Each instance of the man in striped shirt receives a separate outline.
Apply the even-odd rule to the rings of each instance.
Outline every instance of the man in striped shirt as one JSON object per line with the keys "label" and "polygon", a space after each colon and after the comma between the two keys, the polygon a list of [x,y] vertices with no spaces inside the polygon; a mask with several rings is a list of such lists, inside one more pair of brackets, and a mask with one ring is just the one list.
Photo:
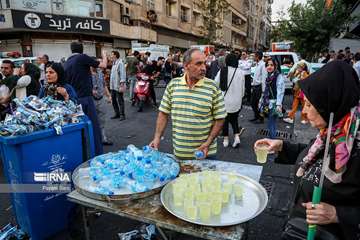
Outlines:
{"label": "man in striped shirt", "polygon": [[205,60],[205,55],[197,49],[190,49],[184,55],[184,65],[185,73],[183,77],[172,79],[166,89],[160,106],[155,135],[153,140],[149,145],[158,150],[160,143],[160,139],[163,134],[167,124],[169,115],[171,115],[172,123],[173,146],[175,156],[180,159],[194,159],[194,151],[199,150],[204,151],[205,157],[215,157],[217,150],[217,145],[216,138],[221,130],[226,116],[223,97],[221,91],[213,80],[205,78],[206,69]]}

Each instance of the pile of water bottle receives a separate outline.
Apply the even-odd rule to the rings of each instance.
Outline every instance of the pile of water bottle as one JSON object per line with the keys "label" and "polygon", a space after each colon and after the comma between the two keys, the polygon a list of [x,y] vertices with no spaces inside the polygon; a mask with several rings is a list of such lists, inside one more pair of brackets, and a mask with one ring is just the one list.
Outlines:
{"label": "pile of water bottle", "polygon": [[25,240],[30,239],[23,231],[16,226],[14,226],[10,223],[0,229],[0,240]]}
{"label": "pile of water bottle", "polygon": [[172,158],[166,154],[160,152],[148,146],[144,146],[141,150],[133,145],[128,145],[126,150],[122,150],[115,153],[109,153],[95,157],[90,162],[89,174],[92,180],[95,185],[88,186],[88,190],[96,193],[108,195],[117,195],[125,189],[133,193],[145,192],[161,186],[166,182],[176,178],[180,170],[179,164]]}
{"label": "pile of water bottle", "polygon": [[17,99],[12,100],[14,104],[9,105],[12,113],[7,115],[4,121],[0,122],[0,135],[5,136],[10,136],[28,134],[36,131],[54,127],[58,135],[63,133],[61,128],[64,124],[79,122],[78,117],[84,115],[80,105],[76,105],[73,101],[58,101],[49,96],[41,99],[35,96],[29,96],[23,100]]}

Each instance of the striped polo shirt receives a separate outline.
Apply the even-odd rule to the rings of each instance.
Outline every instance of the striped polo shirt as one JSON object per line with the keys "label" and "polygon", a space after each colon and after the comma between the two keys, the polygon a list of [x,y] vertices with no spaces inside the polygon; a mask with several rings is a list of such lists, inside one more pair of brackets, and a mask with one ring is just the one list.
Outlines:
{"label": "striped polo shirt", "polygon": [[[172,128],[174,155],[180,159],[194,159],[194,153],[198,147],[202,145],[207,139],[211,131],[214,121],[215,120],[224,119],[226,114],[223,97],[221,91],[213,80],[205,78],[202,79],[197,82],[191,90],[185,81],[185,75],[183,77],[172,79],[168,85],[163,96],[159,110],[167,114],[171,114],[172,122]],[[208,155],[214,155],[217,151],[217,143],[216,138],[210,146]]]}

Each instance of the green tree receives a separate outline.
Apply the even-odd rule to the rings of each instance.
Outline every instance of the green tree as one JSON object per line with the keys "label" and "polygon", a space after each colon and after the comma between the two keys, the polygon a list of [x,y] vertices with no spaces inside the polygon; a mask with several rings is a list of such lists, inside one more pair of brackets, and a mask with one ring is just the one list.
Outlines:
{"label": "green tree", "polygon": [[330,9],[325,9],[325,0],[308,0],[305,4],[297,3],[294,0],[288,11],[289,15],[289,19],[280,19],[280,20],[274,30],[274,38],[294,41],[295,49],[305,58],[309,60],[316,55],[327,48],[329,44],[330,38],[335,36],[340,32],[346,30],[346,28],[355,18],[349,18],[350,8],[346,1],[342,0],[333,1],[334,3]]}
{"label": "green tree", "polygon": [[229,3],[225,0],[200,0],[195,2],[202,11],[203,15],[203,25],[202,27],[204,35],[204,39],[198,43],[207,44],[214,43],[219,36],[217,31],[223,27],[223,21],[224,17],[228,12]]}

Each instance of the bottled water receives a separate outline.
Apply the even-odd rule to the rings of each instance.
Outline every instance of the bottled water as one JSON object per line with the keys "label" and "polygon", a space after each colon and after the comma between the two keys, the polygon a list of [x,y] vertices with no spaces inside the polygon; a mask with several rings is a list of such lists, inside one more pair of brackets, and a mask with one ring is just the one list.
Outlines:
{"label": "bottled water", "polygon": [[204,152],[199,150],[195,151],[195,155],[194,153],[196,159],[199,160],[199,159],[203,159],[205,156]]}
{"label": "bottled water", "polygon": [[158,182],[165,182],[176,178],[180,170],[179,164],[175,162],[172,158],[153,149],[149,146],[144,146],[141,150],[132,145],[128,145],[126,150],[114,153],[110,153],[98,156],[94,158],[90,161],[90,165],[89,174],[95,185],[93,186],[89,186],[89,190],[97,193],[109,195],[114,194],[118,189],[125,188],[133,192],[143,192],[154,188],[154,185]]}

